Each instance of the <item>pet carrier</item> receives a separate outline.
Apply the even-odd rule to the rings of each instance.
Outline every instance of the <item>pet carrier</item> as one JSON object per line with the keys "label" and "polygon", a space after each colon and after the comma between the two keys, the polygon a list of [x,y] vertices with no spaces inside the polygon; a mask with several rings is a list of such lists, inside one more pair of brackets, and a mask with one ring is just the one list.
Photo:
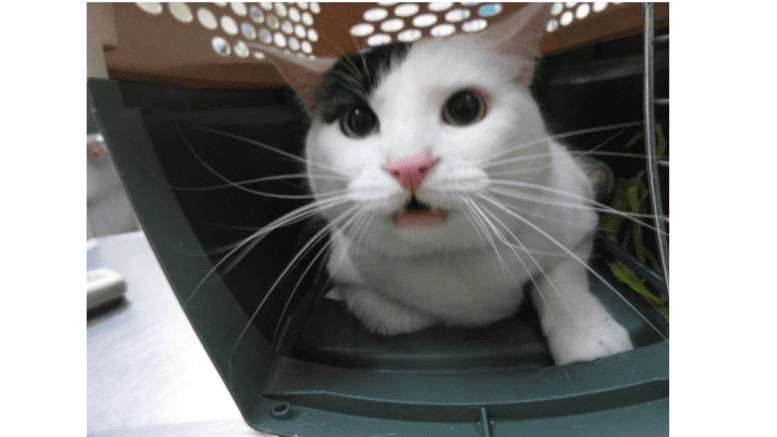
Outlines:
{"label": "pet carrier", "polygon": [[[596,155],[613,169],[610,197],[618,198],[618,184],[642,197],[627,211],[657,216],[659,225],[655,244],[644,229],[630,228],[628,243],[601,232],[593,265],[598,274],[619,289],[617,294],[592,274],[593,291],[630,334],[635,349],[595,361],[554,366],[534,312],[527,304],[515,317],[484,329],[435,327],[411,334],[387,338],[367,332],[340,302],[323,297],[329,284],[316,247],[275,284],[297,252],[317,229],[316,221],[298,222],[270,233],[257,244],[247,243],[225,258],[234,245],[264,226],[305,203],[303,181],[272,180],[272,175],[300,173],[302,169],[291,156],[301,153],[307,121],[288,87],[261,50],[272,45],[310,60],[394,41],[475,32],[496,24],[524,5],[508,3],[430,3],[326,4],[292,3],[130,3],[101,5],[114,24],[117,38],[104,51],[107,79],[88,80],[88,108],[109,147],[142,227],[186,314],[249,426],[280,436],[367,436],[668,435],[668,357],[666,196],[655,195],[667,187],[668,104],[654,107],[654,95],[668,96],[668,4],[555,3],[540,47],[544,57],[532,89],[555,132],[640,122],[647,102],[645,125],[605,132],[604,138],[621,133]],[[622,149],[623,143],[638,142],[643,134],[648,147],[647,188],[636,177],[647,165]],[[574,139],[581,152],[602,143],[602,132]],[[276,193],[279,197],[257,196],[249,190]],[[643,95],[643,75],[646,65],[650,70]],[[257,145],[269,145],[284,155]]]}

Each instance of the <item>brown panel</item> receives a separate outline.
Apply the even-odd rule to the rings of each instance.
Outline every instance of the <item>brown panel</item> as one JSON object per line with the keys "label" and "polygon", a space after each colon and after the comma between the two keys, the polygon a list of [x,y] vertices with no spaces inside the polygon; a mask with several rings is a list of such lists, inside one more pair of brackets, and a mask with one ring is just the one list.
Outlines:
{"label": "brown panel", "polygon": [[[161,14],[153,15],[143,11],[135,3],[114,3],[113,7],[118,46],[104,55],[110,77],[179,82],[192,87],[266,88],[279,86],[285,82],[270,64],[250,56],[243,58],[234,55],[223,57],[216,54],[211,45],[211,39],[218,35],[233,43],[240,39],[246,40],[240,35],[230,36],[221,29],[209,30],[200,25],[196,17],[198,8],[207,8],[218,16],[229,15],[239,23],[250,19],[238,16],[228,7],[220,7],[210,3],[188,3],[195,17],[193,22],[186,24],[174,19],[166,3]],[[540,48],[544,54],[551,54],[594,41],[618,38],[642,32],[643,15],[642,4],[624,3],[616,5],[610,4],[601,12],[592,12],[583,19],[574,21],[567,26],[561,26],[543,38]],[[368,45],[365,37],[353,38],[348,31],[354,25],[364,21],[361,16],[367,10],[378,6],[374,3],[321,3],[321,12],[314,15],[314,27],[319,35],[319,40],[313,44],[313,55],[339,57],[343,53],[349,53]],[[492,25],[524,6],[524,3],[503,3],[503,12],[489,19]],[[669,3],[657,3],[656,8],[657,27],[668,26]],[[438,23],[443,22],[446,11],[436,12]],[[419,4],[423,13],[432,13],[426,4]],[[475,18],[478,6],[466,6]],[[425,37],[429,35],[429,27],[422,30]],[[256,47],[262,47],[261,43],[254,41]],[[411,19],[405,19],[406,29]]]}

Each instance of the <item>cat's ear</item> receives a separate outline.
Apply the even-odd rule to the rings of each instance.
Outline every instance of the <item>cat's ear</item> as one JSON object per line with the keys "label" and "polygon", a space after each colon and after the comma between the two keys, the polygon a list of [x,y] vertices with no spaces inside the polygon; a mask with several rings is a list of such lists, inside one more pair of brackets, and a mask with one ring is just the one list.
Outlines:
{"label": "cat's ear", "polygon": [[527,61],[518,78],[519,83],[530,83],[534,72],[534,60],[540,55],[539,46],[541,38],[545,34],[546,24],[548,20],[552,3],[529,3],[508,18],[480,33],[481,38],[498,48],[501,52],[519,56]]}
{"label": "cat's ear", "polygon": [[316,114],[315,91],[320,85],[323,78],[323,73],[336,63],[337,59],[326,57],[318,57],[314,59],[306,58],[281,52],[273,48],[268,48],[263,51],[267,58],[278,70],[290,86],[297,92],[305,106],[307,112],[312,118]]}

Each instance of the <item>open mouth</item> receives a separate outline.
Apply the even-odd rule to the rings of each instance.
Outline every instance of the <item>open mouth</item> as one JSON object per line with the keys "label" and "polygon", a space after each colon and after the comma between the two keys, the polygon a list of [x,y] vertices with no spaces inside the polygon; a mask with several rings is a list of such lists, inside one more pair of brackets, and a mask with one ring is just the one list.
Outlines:
{"label": "open mouth", "polygon": [[445,224],[447,221],[449,211],[442,208],[432,206],[419,201],[414,196],[408,203],[394,214],[393,223],[395,227],[416,226],[437,226]]}

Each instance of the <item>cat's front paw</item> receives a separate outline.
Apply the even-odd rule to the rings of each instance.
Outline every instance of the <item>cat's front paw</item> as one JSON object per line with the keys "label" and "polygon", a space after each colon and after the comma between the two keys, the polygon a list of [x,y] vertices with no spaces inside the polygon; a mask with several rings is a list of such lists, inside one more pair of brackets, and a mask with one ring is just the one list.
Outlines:
{"label": "cat's front paw", "polygon": [[627,330],[613,319],[609,318],[600,323],[581,330],[571,329],[566,332],[557,332],[549,338],[549,343],[552,354],[557,365],[567,364],[582,361],[590,361],[633,349],[631,341]]}

